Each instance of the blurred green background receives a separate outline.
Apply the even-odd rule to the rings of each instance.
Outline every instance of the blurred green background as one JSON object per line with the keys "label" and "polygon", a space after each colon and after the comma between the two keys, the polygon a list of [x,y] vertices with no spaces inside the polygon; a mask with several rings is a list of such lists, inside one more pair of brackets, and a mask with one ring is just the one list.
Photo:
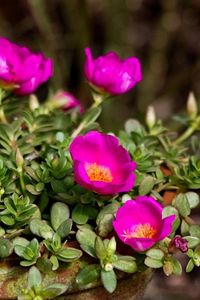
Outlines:
{"label": "blurred green background", "polygon": [[200,0],[92,0],[1,0],[0,5],[0,34],[18,43],[23,43],[36,51],[41,50],[47,55],[53,58],[55,66],[55,74],[49,84],[55,90],[61,88],[71,91],[88,107],[91,98],[88,87],[83,76],[84,48],[88,46],[92,48],[95,57],[113,49],[123,58],[130,56],[137,56],[141,60],[143,72],[143,81],[135,88],[125,95],[116,98],[105,104],[104,112],[101,122],[104,128],[108,130],[120,128],[126,118],[139,116],[143,115],[148,104],[152,103],[155,107],[158,116],[164,119],[168,119],[174,111],[184,110],[187,97],[190,90],[194,91],[198,99],[200,95],[200,59]]}

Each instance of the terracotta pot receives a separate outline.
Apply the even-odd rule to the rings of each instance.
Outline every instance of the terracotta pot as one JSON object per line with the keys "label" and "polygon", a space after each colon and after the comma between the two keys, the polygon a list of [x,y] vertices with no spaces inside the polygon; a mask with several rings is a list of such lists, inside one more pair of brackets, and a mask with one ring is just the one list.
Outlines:
{"label": "terracotta pot", "polygon": [[[77,287],[75,282],[75,278],[80,269],[86,261],[80,260],[67,265],[66,264],[61,267],[59,271],[55,272],[50,272],[43,276],[43,285],[46,286],[53,283],[61,283],[65,284],[68,288],[66,294],[58,297],[55,299],[65,300],[99,300],[97,299],[106,300],[114,299],[116,300],[120,300],[124,299],[129,300],[139,300],[142,296],[148,283],[152,277],[152,270],[148,269],[144,272],[126,276],[118,281],[117,289],[113,294],[109,294],[103,287],[99,286],[100,283],[92,284],[85,289],[81,289]],[[0,299],[16,299],[18,295],[20,295],[22,289],[27,287],[27,281],[28,269],[20,267],[16,265],[16,261],[8,259],[10,260],[2,260],[0,264]]]}

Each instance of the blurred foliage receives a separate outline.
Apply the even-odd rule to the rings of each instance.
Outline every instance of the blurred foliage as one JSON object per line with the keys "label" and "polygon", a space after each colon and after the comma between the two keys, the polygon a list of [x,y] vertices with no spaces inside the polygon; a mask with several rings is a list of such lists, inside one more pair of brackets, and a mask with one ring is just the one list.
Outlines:
{"label": "blurred foliage", "polygon": [[[52,89],[62,88],[70,90],[88,106],[90,99],[88,90],[83,79],[84,48],[90,45],[95,55],[99,55],[109,50],[114,50],[123,57],[130,56],[136,56],[140,58],[143,66],[143,82],[131,92],[127,94],[123,101],[115,101],[115,105],[111,102],[107,104],[102,120],[104,127],[109,129],[114,127],[118,129],[126,118],[144,112],[147,104],[153,103],[159,116],[166,119],[170,116],[173,111],[179,111],[186,100],[189,91],[193,90],[198,98],[200,94],[200,88],[198,84],[200,63],[198,59],[200,52],[200,44],[199,40],[200,24],[199,16],[200,10],[200,2],[196,0],[191,1],[181,0],[77,0],[70,1],[65,0],[8,0],[1,1],[0,20],[0,34],[15,41],[28,45],[35,50],[41,50],[53,58],[55,65],[55,75],[51,82]],[[45,90],[43,87],[40,92],[42,96]]]}

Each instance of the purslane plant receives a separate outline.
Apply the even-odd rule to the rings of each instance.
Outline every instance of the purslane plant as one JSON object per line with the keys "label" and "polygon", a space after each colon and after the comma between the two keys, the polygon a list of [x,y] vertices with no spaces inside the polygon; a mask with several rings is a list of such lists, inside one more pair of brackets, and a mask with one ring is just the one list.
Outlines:
{"label": "purslane plant", "polygon": [[[17,257],[19,266],[29,267],[28,283],[17,296],[21,299],[48,299],[65,292],[67,288],[63,284],[57,283],[48,287],[42,283],[42,278],[45,273],[58,270],[61,266],[67,268],[71,262],[84,259],[84,263],[77,274],[76,283],[80,288],[89,286],[93,283],[101,281],[107,291],[111,293],[117,288],[117,279],[126,274],[141,272],[146,268],[162,268],[166,275],[181,274],[182,270],[177,253],[183,253],[188,260],[186,272],[200,266],[200,225],[193,220],[193,212],[199,213],[200,167],[198,133],[200,126],[200,119],[194,97],[190,94],[187,110],[188,114],[184,117],[185,131],[175,133],[163,126],[161,120],[157,120],[152,107],[148,108],[145,125],[134,119],[129,119],[118,135],[104,133],[96,121],[101,113],[101,103],[111,96],[125,93],[141,80],[141,67],[138,59],[132,58],[122,61],[116,54],[112,53],[93,59],[90,50],[86,48],[85,76],[93,90],[94,102],[90,108],[84,112],[81,102],[68,92],[62,91],[49,95],[46,102],[41,103],[33,93],[37,87],[52,75],[52,61],[44,59],[43,54],[35,54],[27,49],[0,38],[0,61],[2,66],[0,70],[1,91],[0,114],[0,259]],[[16,94],[29,96],[17,98]]]}

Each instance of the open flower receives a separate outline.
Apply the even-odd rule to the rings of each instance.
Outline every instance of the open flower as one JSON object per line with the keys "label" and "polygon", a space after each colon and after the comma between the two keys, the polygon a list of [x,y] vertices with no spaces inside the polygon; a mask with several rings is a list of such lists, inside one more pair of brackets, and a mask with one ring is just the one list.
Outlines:
{"label": "open flower", "polygon": [[33,93],[38,87],[38,86],[46,81],[52,76],[53,70],[53,65],[51,59],[46,59],[42,53],[32,53],[28,48],[12,43],[4,38],[0,38],[0,85],[6,88],[13,90],[16,94],[21,95],[25,95]]}
{"label": "open flower", "polygon": [[52,95],[48,102],[48,105],[53,108],[63,108],[64,110],[68,110],[74,108],[78,108],[78,109],[82,114],[84,111],[84,109],[82,105],[79,100],[74,97],[71,93],[64,91],[60,90],[53,95]]}
{"label": "open flower", "polygon": [[74,169],[75,181],[83,187],[94,191],[100,194],[115,194],[121,192],[129,191],[134,185],[135,176],[133,172],[136,166],[136,163],[132,162],[129,154],[119,143],[118,139],[111,135],[101,133],[97,131],[91,131],[86,134],[75,138],[70,146],[70,151],[74,164]]}
{"label": "open flower", "polygon": [[148,249],[154,245],[154,244],[168,236],[172,231],[172,225],[175,218],[175,214],[162,219],[162,207],[154,198],[145,196],[140,196],[133,200],[129,200],[117,211],[116,218],[113,222],[113,226],[119,237],[124,243],[132,247],[136,252],[144,251]]}
{"label": "open flower", "polygon": [[86,59],[84,69],[86,78],[90,84],[95,90],[99,92],[108,94],[117,95],[125,93],[131,89],[138,82],[142,80],[141,68],[139,60],[137,58],[133,57],[128,58],[123,61],[118,57],[116,53],[110,52],[106,54],[95,59],[93,59],[90,48],[85,48]]}

